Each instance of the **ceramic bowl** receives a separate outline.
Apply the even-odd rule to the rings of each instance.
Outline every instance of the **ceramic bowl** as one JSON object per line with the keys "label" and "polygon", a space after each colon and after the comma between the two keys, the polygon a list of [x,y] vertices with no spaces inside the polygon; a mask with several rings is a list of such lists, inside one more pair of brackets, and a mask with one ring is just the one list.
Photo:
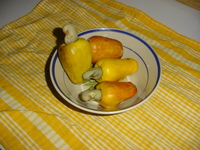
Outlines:
{"label": "ceramic bowl", "polygon": [[71,82],[63,69],[59,60],[57,51],[56,50],[51,59],[50,68],[50,75],[53,85],[62,98],[66,100],[67,102],[81,110],[91,113],[98,114],[115,114],[124,112],[133,109],[137,107],[149,99],[153,95],[157,88],[159,84],[161,77],[161,66],[157,55],[151,46],[147,44],[144,40],[130,33],[120,30],[116,29],[104,28],[100,28],[96,29],[93,29],[85,31],[79,34],[79,37],[83,37],[83,38],[87,39],[92,36],[96,35],[103,36],[119,40],[123,45],[124,53],[122,58],[126,58],[130,57],[138,61],[138,68],[137,72],[133,74],[126,77],[123,81],[129,81],[136,85],[138,91],[136,95],[130,99],[125,101],[120,104],[116,110],[105,110],[103,107],[99,106],[98,102],[84,102],[80,100],[78,96],[80,92],[85,91],[88,87],[84,84],[80,84],[76,85]]}

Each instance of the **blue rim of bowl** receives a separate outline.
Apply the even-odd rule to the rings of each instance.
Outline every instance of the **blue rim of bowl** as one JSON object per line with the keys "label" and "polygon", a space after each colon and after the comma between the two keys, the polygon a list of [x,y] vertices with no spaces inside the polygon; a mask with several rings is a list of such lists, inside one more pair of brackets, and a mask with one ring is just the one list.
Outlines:
{"label": "blue rim of bowl", "polygon": [[[96,28],[98,29],[93,29],[82,32],[78,34],[78,36],[82,36],[86,34],[88,34],[94,32],[99,32],[103,31],[116,32],[120,33],[125,34],[138,40],[141,42],[150,50],[154,57],[156,61],[158,70],[158,74],[155,86],[154,87],[150,93],[150,94],[145,97],[141,102],[139,102],[132,106],[124,109],[122,110],[118,110],[110,112],[108,111],[100,111],[84,107],[74,103],[74,102],[63,93],[58,84],[56,80],[55,69],[55,65],[58,58],[58,54],[57,51],[55,51],[50,64],[50,74],[53,84],[53,85],[57,87],[56,89],[59,89],[58,93],[65,99],[66,98],[71,101],[70,104],[74,105],[80,109],[83,110],[88,111],[93,113],[102,114],[114,114],[124,112],[129,110],[133,108],[136,104],[143,103],[147,99],[155,92],[157,87],[158,87],[161,77],[161,67],[159,59],[156,53],[151,46],[146,43],[145,41],[133,34],[128,32],[117,29],[109,28]],[[134,51],[133,50],[125,46],[124,47],[126,48],[132,51]],[[139,54],[138,56],[140,57]],[[143,59],[142,60],[144,63]],[[64,94],[64,98],[63,96]],[[146,67],[146,64],[145,65]]]}

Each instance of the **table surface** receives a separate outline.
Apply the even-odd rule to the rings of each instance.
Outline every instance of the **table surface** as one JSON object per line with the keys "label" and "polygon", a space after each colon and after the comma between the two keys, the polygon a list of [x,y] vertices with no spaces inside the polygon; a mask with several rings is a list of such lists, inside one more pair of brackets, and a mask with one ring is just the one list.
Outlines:
{"label": "table surface", "polygon": [[[150,0],[152,1],[146,0],[116,0],[118,1],[125,4],[136,8],[141,10],[146,13],[153,18],[158,21],[169,27],[179,33],[183,35],[193,39],[197,41],[200,41],[200,11],[188,6],[176,1],[177,0]],[[25,15],[31,11],[40,1],[41,0],[6,0],[4,1],[0,1],[0,7],[1,5],[0,14],[0,26],[1,28],[8,23],[17,19]]]}

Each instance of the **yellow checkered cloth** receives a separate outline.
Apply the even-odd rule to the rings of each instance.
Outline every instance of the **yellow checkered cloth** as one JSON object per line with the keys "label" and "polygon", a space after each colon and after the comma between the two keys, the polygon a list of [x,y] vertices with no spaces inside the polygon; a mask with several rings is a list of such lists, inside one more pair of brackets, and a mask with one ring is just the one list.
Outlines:
{"label": "yellow checkered cloth", "polygon": [[[5,26],[0,31],[0,119],[0,145],[8,150],[38,149],[51,150],[57,149],[62,150],[74,149],[75,150],[113,150],[153,150],[157,149],[196,150],[200,149],[200,43],[177,33],[171,29],[156,21],[141,11],[112,0],[43,0],[28,14]],[[58,44],[57,38],[61,36],[58,31],[67,23],[72,23],[79,32],[81,32],[89,29],[105,27],[121,29],[132,33],[146,41],[154,48],[159,57],[162,67],[162,79],[159,87],[156,93],[145,103],[134,109],[124,113],[109,116],[93,115],[81,112],[68,104],[59,100],[59,96],[52,94],[49,73],[49,59]]]}

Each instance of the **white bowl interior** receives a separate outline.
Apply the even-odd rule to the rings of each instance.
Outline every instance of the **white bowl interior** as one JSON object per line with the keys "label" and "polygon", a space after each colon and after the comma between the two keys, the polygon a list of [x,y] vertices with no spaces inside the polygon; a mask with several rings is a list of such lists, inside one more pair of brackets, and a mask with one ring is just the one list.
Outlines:
{"label": "white bowl interior", "polygon": [[79,37],[83,37],[83,38],[87,39],[92,36],[97,35],[103,36],[119,40],[123,45],[124,51],[123,58],[132,58],[138,61],[138,68],[137,72],[133,74],[126,77],[123,81],[129,81],[136,85],[138,91],[136,95],[130,99],[122,103],[118,106],[119,110],[111,111],[105,110],[100,106],[99,106],[97,102],[83,102],[78,98],[79,93],[89,88],[83,84],[76,85],[71,82],[66,74],[63,69],[58,58],[57,50],[53,55],[50,66],[50,76],[53,84],[58,93],[67,101],[74,106],[82,110],[93,113],[98,114],[111,114],[120,113],[132,109],[147,100],[155,91],[159,83],[161,75],[161,69],[159,60],[156,54],[152,48],[144,41],[136,36],[127,32],[121,30],[105,28],[101,28],[99,29],[95,29],[86,31],[79,34]]}

